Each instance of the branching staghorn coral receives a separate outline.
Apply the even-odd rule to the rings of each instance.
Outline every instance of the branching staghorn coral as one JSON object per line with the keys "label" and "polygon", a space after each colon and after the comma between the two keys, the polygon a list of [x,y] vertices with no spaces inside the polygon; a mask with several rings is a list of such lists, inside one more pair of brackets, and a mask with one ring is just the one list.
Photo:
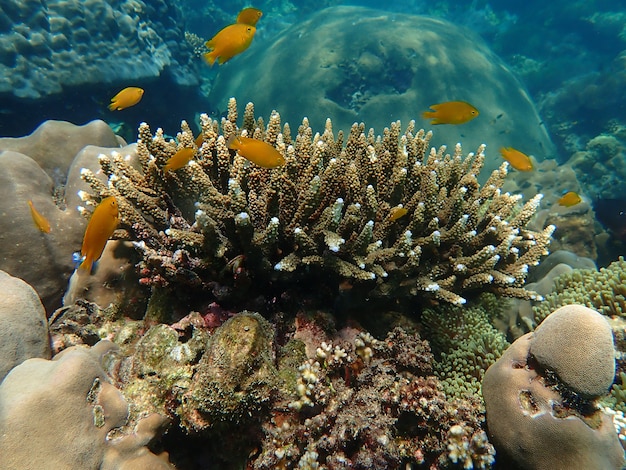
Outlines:
{"label": "branching staghorn coral", "polygon": [[[552,225],[539,233],[524,228],[537,208],[541,194],[521,205],[519,196],[500,192],[507,173],[506,162],[481,187],[476,179],[484,163],[484,146],[464,157],[459,143],[450,155],[444,147],[429,150],[431,133],[416,129],[413,120],[402,134],[399,120],[377,137],[371,129],[367,134],[363,125],[354,124],[344,142],[344,132],[334,133],[329,119],[323,134],[314,134],[305,118],[294,137],[288,124],[282,125],[279,114],[273,111],[266,126],[262,118],[255,119],[253,104],[246,105],[241,129],[237,124],[237,103],[231,98],[227,117],[219,122],[202,114],[201,120],[203,144],[197,148],[190,127],[184,121],[175,141],[166,139],[161,128],[153,135],[147,124],[140,124],[138,146],[140,170],[135,169],[120,156],[101,156],[101,165],[110,182],[105,186],[89,171],[82,172],[84,179],[92,185],[95,199],[108,195],[118,196],[121,220],[143,254],[140,270],[144,283],[156,285],[182,284],[215,289],[215,284],[254,288],[259,292],[280,294],[289,283],[315,279],[335,289],[343,280],[383,297],[427,296],[461,305],[466,292],[478,289],[527,300],[537,296],[523,288],[528,266],[535,264],[547,251]],[[227,147],[228,138],[243,134],[272,144],[285,157],[286,165],[272,169],[257,167]],[[177,171],[162,173],[165,162],[184,146],[198,149],[194,160]]]}

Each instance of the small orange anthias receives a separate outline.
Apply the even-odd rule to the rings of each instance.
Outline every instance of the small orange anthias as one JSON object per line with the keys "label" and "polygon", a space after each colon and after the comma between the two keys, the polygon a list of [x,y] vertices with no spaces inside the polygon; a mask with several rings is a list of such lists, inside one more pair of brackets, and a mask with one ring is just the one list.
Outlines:
{"label": "small orange anthias", "polygon": [[175,171],[185,166],[192,159],[195,154],[195,150],[191,148],[186,147],[179,150],[170,158],[168,160],[163,168],[163,172],[171,171]]}
{"label": "small orange anthias", "polygon": [[502,157],[514,168],[519,171],[532,171],[534,167],[532,161],[529,156],[518,150],[514,148],[510,147],[502,147],[500,150]]}
{"label": "small orange anthias", "polygon": [[285,160],[281,153],[273,146],[263,141],[252,138],[238,136],[230,138],[227,144],[228,148],[232,150],[236,150],[239,154],[256,165],[266,168],[274,168],[285,164]]}
{"label": "small orange anthias", "polygon": [[479,115],[478,109],[469,103],[462,101],[450,101],[447,102],[431,105],[430,108],[435,111],[426,111],[422,113],[422,117],[433,120],[429,123],[433,125],[446,124],[451,124],[456,125],[465,123],[475,118]]}
{"label": "small orange anthias", "polygon": [[143,97],[144,91],[142,88],[136,87],[127,87],[122,90],[113,97],[108,107],[109,110],[122,110],[129,107],[136,105],[141,99]]}
{"label": "small orange anthias", "polygon": [[582,202],[582,198],[578,193],[573,191],[569,191],[558,200],[557,203],[558,204],[565,207],[570,207],[578,204]]}
{"label": "small orange anthias", "polygon": [[216,59],[219,64],[223,64],[235,56],[245,51],[251,44],[256,32],[256,24],[262,15],[262,11],[251,7],[240,11],[237,17],[236,23],[227,26],[221,30],[211,39],[204,44],[211,51],[202,55],[210,66],[214,65]]}
{"label": "small orange anthias", "polygon": [[28,200],[28,203],[33,221],[39,230],[44,233],[50,233],[51,229],[50,222],[33,206],[32,200]]}
{"label": "small orange anthias", "polygon": [[252,7],[248,7],[241,10],[237,16],[236,23],[246,24],[254,27],[263,14],[261,10]]}
{"label": "small orange anthias", "polygon": [[93,263],[97,261],[101,256],[108,240],[119,225],[119,213],[117,201],[115,197],[111,196],[102,200],[99,205],[95,208],[86,229],[81,250],[81,255],[84,259],[79,268],[91,273]]}

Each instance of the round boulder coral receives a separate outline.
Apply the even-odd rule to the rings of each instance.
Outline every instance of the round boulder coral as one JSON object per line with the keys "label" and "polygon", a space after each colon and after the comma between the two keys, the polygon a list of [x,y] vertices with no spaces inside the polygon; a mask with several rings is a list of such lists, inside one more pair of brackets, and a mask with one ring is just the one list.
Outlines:
{"label": "round boulder coral", "polygon": [[611,328],[605,317],[591,309],[581,305],[571,304],[560,308],[549,315],[535,331],[530,347],[530,352],[541,368],[554,372],[562,383],[572,391],[586,398],[598,397],[606,394],[613,381],[615,373],[614,346]]}
{"label": "round boulder coral", "polygon": [[[592,321],[588,312],[577,315],[565,316],[567,325],[557,315],[555,323],[559,328],[546,328],[540,333],[529,333],[517,339],[485,373],[482,384],[489,436],[498,453],[498,462],[503,468],[548,469],[552,470],[577,468],[592,469],[620,469],[624,463],[624,452],[614,427],[612,417],[600,409],[594,401],[580,396],[573,401],[571,391],[565,389],[562,383],[554,384],[554,374],[547,374],[543,368],[537,366],[530,349],[544,342],[554,342],[552,354],[561,356],[569,351],[570,368],[580,367],[584,370],[574,375],[582,377],[590,384],[581,388],[599,392],[604,379],[602,370],[598,370],[598,377],[594,377],[592,364],[586,362],[585,354],[592,355],[584,343],[591,344],[593,339],[584,336]],[[572,337],[571,330],[575,328],[580,336]]]}
{"label": "round boulder coral", "polygon": [[[405,124],[416,118],[417,129],[430,123],[419,115],[433,104],[461,100],[469,102],[479,110],[479,117],[461,125],[438,125],[434,144],[461,142],[465,148],[475,148],[488,141],[491,157],[486,163],[487,172],[495,169],[502,161],[495,151],[502,146],[516,146],[540,160],[553,153],[553,146],[527,92],[507,67],[477,35],[452,23],[429,17],[406,14],[398,15],[379,10],[350,6],[340,6],[322,10],[305,21],[290,27],[269,43],[255,42],[248,52],[236,58],[237,66],[221,68],[209,98],[214,107],[225,110],[229,96],[236,96],[239,102],[253,101],[257,111],[266,116],[275,108],[285,121],[295,126],[306,115],[313,128],[323,128],[326,118],[332,119],[334,129],[348,131],[353,123],[363,121],[368,128],[382,129],[392,121],[400,120]],[[294,54],[299,58],[294,64]]]}

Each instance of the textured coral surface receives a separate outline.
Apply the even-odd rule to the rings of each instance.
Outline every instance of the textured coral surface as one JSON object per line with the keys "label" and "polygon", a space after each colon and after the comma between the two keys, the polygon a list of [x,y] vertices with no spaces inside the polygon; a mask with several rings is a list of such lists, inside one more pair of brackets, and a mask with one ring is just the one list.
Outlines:
{"label": "textured coral surface", "polygon": [[[114,194],[119,200],[122,224],[143,255],[140,271],[145,284],[159,287],[182,286],[186,289],[210,291],[221,301],[245,307],[247,302],[261,295],[268,299],[312,281],[318,284],[318,291],[335,293],[344,280],[357,290],[382,298],[393,297],[400,302],[415,296],[465,304],[464,294],[481,289],[527,299],[537,297],[522,287],[529,267],[546,254],[552,225],[539,232],[525,229],[541,198],[539,194],[521,206],[520,197],[500,191],[508,170],[505,162],[480,186],[477,177],[484,163],[484,147],[464,157],[460,145],[447,155],[445,147],[429,149],[431,134],[416,129],[412,120],[403,132],[399,122],[392,123],[380,137],[355,124],[348,135],[334,133],[329,119],[323,133],[314,135],[305,118],[295,137],[286,123],[283,128],[278,112],[271,115],[266,126],[261,118],[255,119],[253,104],[247,104],[241,128],[237,124],[237,104],[231,99],[228,117],[220,123],[202,115],[202,145],[198,148],[186,122],[176,140],[166,139],[161,128],[153,135],[146,123],[140,126],[138,148],[141,170],[134,169],[121,154],[102,155],[99,162],[110,181],[106,185],[89,170],[82,172],[94,194],[83,194],[87,202]],[[228,139],[237,134],[251,135],[276,147],[286,160],[286,165],[268,170],[254,165],[226,146]],[[178,171],[165,173],[160,169],[179,149],[186,147],[196,150],[195,159]],[[394,215],[400,208],[407,212],[401,216]]]}

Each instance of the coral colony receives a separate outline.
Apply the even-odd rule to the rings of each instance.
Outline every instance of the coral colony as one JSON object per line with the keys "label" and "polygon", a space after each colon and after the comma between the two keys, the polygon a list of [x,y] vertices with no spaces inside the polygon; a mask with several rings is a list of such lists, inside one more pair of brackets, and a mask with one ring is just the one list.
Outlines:
{"label": "coral colony", "polygon": [[[101,155],[100,164],[109,181],[105,184],[87,169],[82,174],[94,192],[85,199],[117,196],[121,222],[143,257],[139,267],[142,283],[153,286],[215,289],[215,282],[225,287],[225,297],[241,307],[243,299],[271,291],[279,295],[299,281],[313,282],[334,289],[343,281],[374,296],[401,298],[418,296],[462,305],[468,292],[480,290],[516,298],[533,299],[538,296],[522,288],[529,267],[546,254],[553,225],[538,233],[524,228],[538,207],[541,194],[521,205],[518,196],[500,191],[508,170],[505,162],[481,186],[476,179],[485,159],[483,146],[464,157],[459,143],[449,155],[445,147],[429,149],[431,134],[417,129],[411,121],[403,134],[398,120],[378,136],[355,123],[346,139],[341,131],[335,135],[329,119],[323,133],[314,135],[305,118],[294,137],[288,124],[281,125],[279,113],[273,112],[266,126],[262,118],[255,119],[253,103],[246,105],[241,129],[237,124],[237,103],[231,98],[227,117],[220,122],[202,114],[200,148],[186,121],[175,139],[166,139],[161,128],[153,135],[147,124],[140,124],[138,146],[140,169],[135,168],[119,154]],[[285,157],[285,165],[270,169],[258,167],[228,148],[229,139],[242,134],[271,144]],[[181,148],[198,149],[194,159],[181,169],[164,173],[161,168]]]}

